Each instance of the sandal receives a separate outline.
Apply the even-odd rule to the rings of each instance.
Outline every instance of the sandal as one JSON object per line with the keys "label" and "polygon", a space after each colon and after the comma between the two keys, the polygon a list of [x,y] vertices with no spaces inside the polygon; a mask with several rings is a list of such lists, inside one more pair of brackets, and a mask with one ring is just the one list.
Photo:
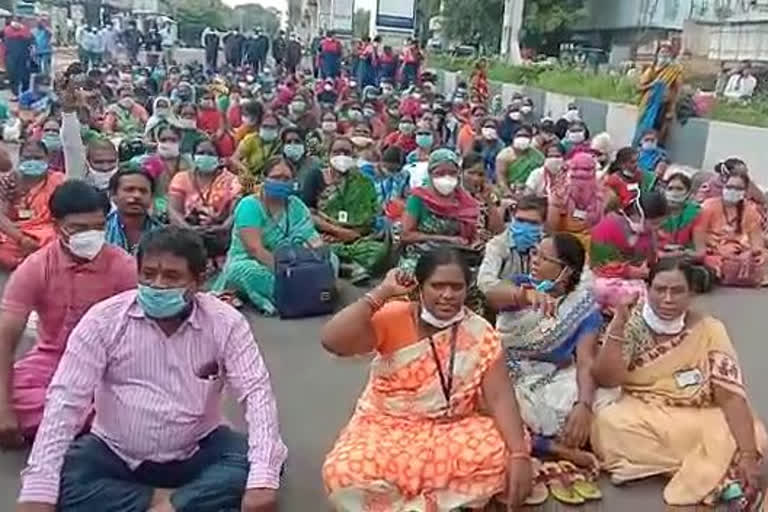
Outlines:
{"label": "sandal", "polygon": [[573,490],[587,501],[601,500],[604,497],[596,482],[598,474],[595,469],[587,470],[579,468],[569,461],[562,461],[558,464],[562,470],[570,476],[571,480],[571,486]]}
{"label": "sandal", "polygon": [[[546,479],[544,478],[544,474],[541,470],[541,463],[538,459],[532,458],[531,461],[532,468],[534,473],[533,484],[530,494],[524,502],[524,505],[529,506],[539,506],[546,502],[549,497],[549,491],[546,485]],[[503,494],[496,495],[494,499],[497,503],[506,507],[510,504],[506,493],[501,493]]]}
{"label": "sandal", "polygon": [[554,498],[562,503],[570,505],[581,505],[586,502],[585,498],[579,494],[573,489],[558,463],[550,462],[542,464],[541,470],[549,488],[550,493]]}

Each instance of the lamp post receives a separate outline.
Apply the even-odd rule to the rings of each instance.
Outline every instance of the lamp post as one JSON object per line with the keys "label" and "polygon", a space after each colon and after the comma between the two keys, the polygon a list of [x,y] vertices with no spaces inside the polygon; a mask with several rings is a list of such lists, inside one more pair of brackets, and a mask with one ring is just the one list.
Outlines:
{"label": "lamp post", "polygon": [[509,63],[514,65],[518,65],[522,63],[522,58],[519,43],[519,34],[523,19],[524,5],[524,0],[505,0],[503,16],[503,26],[500,51],[501,56]]}

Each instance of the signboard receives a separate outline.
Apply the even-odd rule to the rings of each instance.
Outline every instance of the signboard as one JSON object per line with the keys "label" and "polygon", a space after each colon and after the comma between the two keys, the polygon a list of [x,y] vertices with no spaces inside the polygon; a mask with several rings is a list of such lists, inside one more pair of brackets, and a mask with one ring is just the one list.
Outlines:
{"label": "signboard", "polygon": [[415,0],[377,0],[376,21],[376,27],[384,29],[390,29],[410,31],[414,30],[415,26],[414,20],[415,16]]}
{"label": "signboard", "polygon": [[331,29],[338,33],[345,33],[352,34],[353,28],[354,0],[332,0],[331,5]]}

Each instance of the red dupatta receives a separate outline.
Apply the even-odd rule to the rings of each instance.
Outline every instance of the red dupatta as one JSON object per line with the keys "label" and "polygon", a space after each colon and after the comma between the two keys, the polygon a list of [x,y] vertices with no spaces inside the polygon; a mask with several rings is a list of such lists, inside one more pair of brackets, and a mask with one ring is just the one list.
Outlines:
{"label": "red dupatta", "polygon": [[460,230],[461,236],[471,241],[474,238],[477,227],[477,220],[480,213],[479,204],[466,190],[461,187],[457,187],[451,196],[442,196],[429,187],[418,187],[411,190],[411,194],[420,198],[431,212],[439,216],[457,220],[460,224]]}

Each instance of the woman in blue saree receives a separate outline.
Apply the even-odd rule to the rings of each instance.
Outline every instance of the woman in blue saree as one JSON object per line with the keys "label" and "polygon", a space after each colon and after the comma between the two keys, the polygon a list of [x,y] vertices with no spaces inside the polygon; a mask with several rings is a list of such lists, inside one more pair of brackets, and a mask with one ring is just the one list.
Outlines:
{"label": "woman in blue saree", "polygon": [[597,401],[604,402],[610,394],[598,392],[590,370],[596,351],[598,334],[602,324],[602,316],[584,274],[585,250],[576,237],[565,232],[542,240],[532,252],[531,274],[511,276],[487,292],[489,303],[499,311],[496,326],[501,336],[523,419],[532,435],[535,456],[567,460],[580,467],[595,468],[598,460],[586,450],[592,421],[592,411]]}
{"label": "woman in blue saree", "polygon": [[658,132],[654,129],[648,129],[642,136],[638,153],[638,167],[647,175],[656,175],[658,171],[661,178],[666,167],[659,168],[659,164],[666,164],[668,161],[668,153],[663,148],[659,147],[658,138]]}
{"label": "woman in blue saree", "polygon": [[633,145],[638,146],[644,133],[651,129],[659,130],[659,142],[663,143],[666,138],[670,123],[675,117],[675,110],[677,99],[682,83],[683,70],[681,65],[674,60],[672,42],[666,41],[660,44],[654,64],[645,71],[641,77],[639,87],[641,94],[638,119]]}

